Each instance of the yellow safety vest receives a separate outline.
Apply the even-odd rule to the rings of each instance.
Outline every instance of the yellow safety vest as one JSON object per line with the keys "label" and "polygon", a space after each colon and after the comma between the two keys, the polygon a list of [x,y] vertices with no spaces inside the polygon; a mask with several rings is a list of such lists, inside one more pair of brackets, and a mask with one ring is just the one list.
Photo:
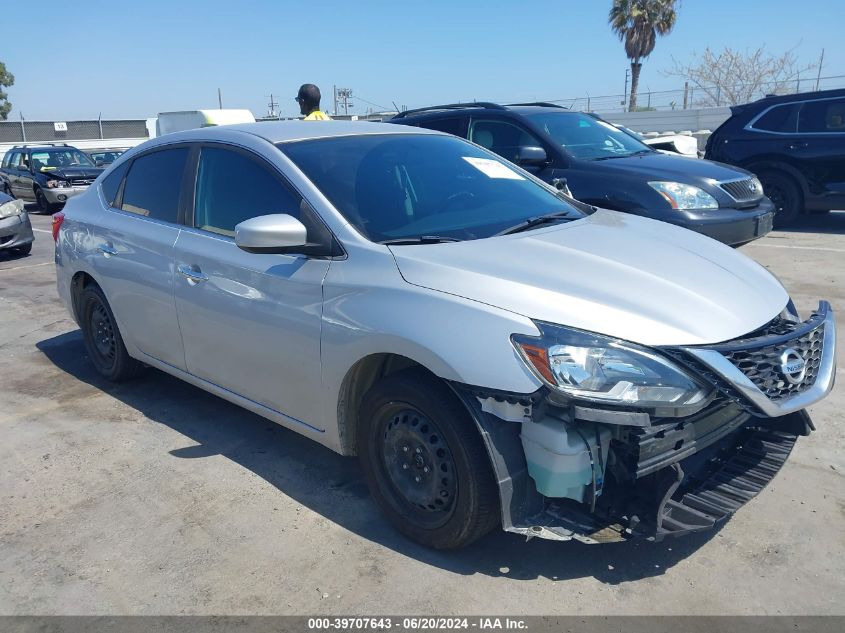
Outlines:
{"label": "yellow safety vest", "polygon": [[315,110],[315,111],[306,116],[303,120],[307,121],[326,120],[331,120],[331,117],[319,110]]}

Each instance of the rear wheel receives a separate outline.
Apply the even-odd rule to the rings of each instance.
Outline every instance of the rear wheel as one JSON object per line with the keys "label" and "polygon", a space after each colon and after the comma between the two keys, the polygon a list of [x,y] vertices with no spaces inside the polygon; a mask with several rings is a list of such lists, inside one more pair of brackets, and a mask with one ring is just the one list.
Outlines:
{"label": "rear wheel", "polygon": [[464,408],[448,387],[425,371],[412,369],[388,376],[372,387],[365,397],[361,410],[359,437],[359,456],[371,494],[390,522],[403,534],[426,546],[442,549],[462,547],[483,536],[500,522],[498,488],[480,434]]}
{"label": "rear wheel", "polygon": [[782,228],[794,223],[803,211],[803,195],[798,185],[792,177],[780,171],[764,171],[759,174],[759,178],[763,186],[765,194],[774,204],[776,211],[774,218],[774,228]]}
{"label": "rear wheel", "polygon": [[143,364],[129,356],[109,305],[101,289],[95,285],[90,285],[81,290],[78,301],[79,319],[87,352],[98,372],[107,379],[118,382],[133,378],[141,371]]}

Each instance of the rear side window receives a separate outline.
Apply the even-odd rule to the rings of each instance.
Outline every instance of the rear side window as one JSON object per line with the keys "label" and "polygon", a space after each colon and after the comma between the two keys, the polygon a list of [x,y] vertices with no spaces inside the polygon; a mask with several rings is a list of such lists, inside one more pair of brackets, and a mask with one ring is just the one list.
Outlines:
{"label": "rear side window", "polygon": [[785,133],[794,133],[796,129],[800,104],[796,103],[794,104],[786,104],[774,107],[769,110],[753,123],[752,127],[758,130]]}
{"label": "rear side window", "polygon": [[510,122],[489,120],[477,120],[472,123],[470,135],[470,140],[485,148],[490,150],[509,160],[514,161],[520,147],[525,146],[542,147],[542,143],[528,131]]}
{"label": "rear side window", "polygon": [[444,119],[426,120],[419,125],[425,128],[443,132],[465,138],[467,129],[467,119],[459,117],[453,117]]}
{"label": "rear side window", "polygon": [[804,102],[800,112],[798,123],[798,131],[810,133],[845,133],[845,99],[832,99],[828,100]]}
{"label": "rear side window", "polygon": [[154,152],[138,157],[133,161],[126,180],[121,205],[122,210],[154,219],[173,223],[177,223],[181,184],[188,155],[188,148],[176,148]]}
{"label": "rear side window", "polygon": [[129,162],[124,162],[109,174],[102,182],[101,187],[105,200],[110,207],[113,207],[122,181],[128,168]]}
{"label": "rear side window", "polygon": [[287,214],[299,219],[301,198],[281,182],[279,178],[257,161],[241,153],[226,149],[205,147],[201,150],[195,198],[195,226],[201,229],[233,237],[235,227],[238,223],[254,217],[271,214]]}
{"label": "rear side window", "polygon": [[6,167],[15,167],[19,164],[20,152],[11,152],[5,156],[3,166]]}

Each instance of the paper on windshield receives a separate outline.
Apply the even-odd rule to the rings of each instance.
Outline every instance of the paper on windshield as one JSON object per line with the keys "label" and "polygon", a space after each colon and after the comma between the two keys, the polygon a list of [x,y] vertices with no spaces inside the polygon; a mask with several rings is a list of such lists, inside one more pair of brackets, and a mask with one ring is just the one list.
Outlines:
{"label": "paper on windshield", "polygon": [[514,171],[504,164],[495,160],[475,157],[470,157],[464,156],[463,159],[490,178],[517,180],[524,180],[524,177]]}

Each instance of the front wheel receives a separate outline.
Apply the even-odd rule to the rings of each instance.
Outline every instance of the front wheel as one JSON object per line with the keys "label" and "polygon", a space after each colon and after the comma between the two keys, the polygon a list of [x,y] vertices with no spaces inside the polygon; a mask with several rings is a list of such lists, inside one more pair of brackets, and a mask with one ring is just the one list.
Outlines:
{"label": "front wheel", "polygon": [[42,190],[39,188],[35,188],[35,195],[36,201],[39,211],[46,213],[52,213],[53,209],[53,205],[50,204]]}
{"label": "front wheel", "polygon": [[776,209],[773,223],[775,228],[784,228],[794,223],[803,211],[803,195],[797,183],[787,174],[777,171],[764,171],[759,174],[759,178],[763,187],[765,195],[771,200]]}
{"label": "front wheel", "polygon": [[465,409],[446,385],[422,370],[410,369],[388,376],[372,387],[366,395],[361,409],[358,442],[359,457],[371,494],[390,522],[402,533],[421,544],[438,549],[450,549],[464,546],[484,535],[500,522],[498,489],[481,435]]}
{"label": "front wheel", "polygon": [[129,356],[111,309],[101,289],[95,285],[89,285],[82,290],[77,301],[80,323],[87,352],[96,369],[101,375],[109,380],[117,382],[128,380],[136,376],[141,371],[143,364]]}

